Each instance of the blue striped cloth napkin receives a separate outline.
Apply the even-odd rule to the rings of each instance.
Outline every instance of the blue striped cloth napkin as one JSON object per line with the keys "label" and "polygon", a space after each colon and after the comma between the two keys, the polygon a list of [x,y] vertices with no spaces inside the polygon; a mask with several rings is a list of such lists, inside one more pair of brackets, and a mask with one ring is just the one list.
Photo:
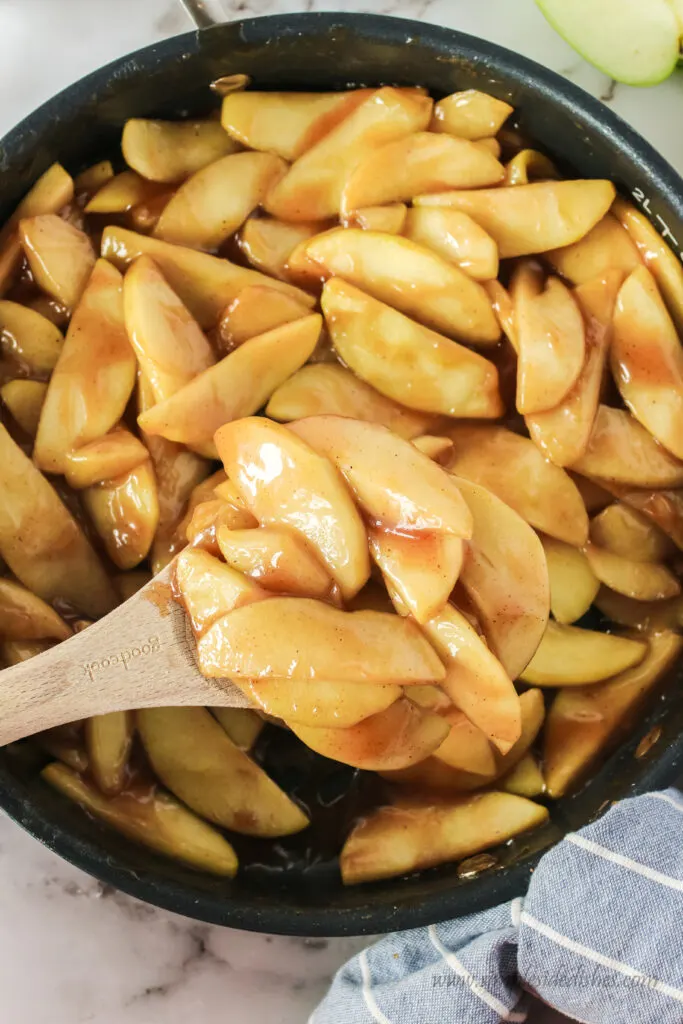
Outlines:
{"label": "blue striped cloth napkin", "polygon": [[619,802],[602,819],[566,838],[542,858],[525,897],[479,914],[386,937],[347,963],[337,974],[327,996],[311,1016],[309,1024],[494,1024],[500,1021],[524,1022],[526,992],[531,992],[572,1019],[588,1024],[683,1024],[683,793],[671,789]]}

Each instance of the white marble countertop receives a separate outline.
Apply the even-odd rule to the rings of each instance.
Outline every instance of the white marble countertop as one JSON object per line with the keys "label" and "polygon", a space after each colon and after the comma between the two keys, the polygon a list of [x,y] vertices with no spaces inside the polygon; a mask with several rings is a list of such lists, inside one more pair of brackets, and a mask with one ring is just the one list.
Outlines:
{"label": "white marble countertop", "polygon": [[[362,940],[307,940],[257,935],[200,925],[147,906],[107,889],[47,851],[6,818],[0,818],[0,1020],[9,1024],[215,1024],[228,1020],[234,1024],[298,1024],[306,1019],[337,967],[363,944]],[[192,27],[176,0],[0,0],[0,134],[65,85],[117,56]],[[683,170],[683,134],[679,130],[683,78],[680,74],[652,91],[617,87],[585,63],[551,31],[530,0],[378,0],[366,4],[345,0],[222,0],[226,18],[306,10],[363,10],[423,19],[488,38],[544,63],[608,102],[679,168]]]}

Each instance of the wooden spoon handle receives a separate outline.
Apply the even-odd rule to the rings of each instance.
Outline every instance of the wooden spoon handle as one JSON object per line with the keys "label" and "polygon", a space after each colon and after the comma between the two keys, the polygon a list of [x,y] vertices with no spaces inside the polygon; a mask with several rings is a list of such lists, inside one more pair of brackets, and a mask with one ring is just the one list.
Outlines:
{"label": "wooden spoon handle", "polygon": [[195,656],[195,645],[184,610],[172,600],[168,569],[108,616],[53,648],[0,673],[0,745],[15,741],[36,732],[82,718],[118,710],[167,705],[206,705],[247,707],[249,703],[238,688],[228,680],[205,679],[198,671]]}

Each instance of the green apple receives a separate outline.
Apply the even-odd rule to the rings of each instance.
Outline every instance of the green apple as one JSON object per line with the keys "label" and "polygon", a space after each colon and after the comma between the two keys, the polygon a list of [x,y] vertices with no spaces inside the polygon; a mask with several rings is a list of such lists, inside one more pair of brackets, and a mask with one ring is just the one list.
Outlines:
{"label": "green apple", "polygon": [[615,80],[629,85],[646,86],[657,84],[669,76],[676,66],[679,56],[679,40],[683,24],[683,0],[535,0],[545,16],[561,36],[587,60]]}

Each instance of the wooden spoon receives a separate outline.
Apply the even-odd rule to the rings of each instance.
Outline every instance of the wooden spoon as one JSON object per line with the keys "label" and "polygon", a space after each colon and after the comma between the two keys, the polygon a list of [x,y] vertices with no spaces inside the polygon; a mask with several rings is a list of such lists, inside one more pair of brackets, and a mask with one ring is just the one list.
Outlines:
{"label": "wooden spoon", "polygon": [[199,673],[195,654],[196,646],[186,613],[172,597],[171,564],[122,605],[99,621],[40,655],[0,672],[0,746],[42,730],[94,715],[120,710],[157,706],[204,705],[242,707],[251,706],[240,690],[230,680],[206,679]]}

